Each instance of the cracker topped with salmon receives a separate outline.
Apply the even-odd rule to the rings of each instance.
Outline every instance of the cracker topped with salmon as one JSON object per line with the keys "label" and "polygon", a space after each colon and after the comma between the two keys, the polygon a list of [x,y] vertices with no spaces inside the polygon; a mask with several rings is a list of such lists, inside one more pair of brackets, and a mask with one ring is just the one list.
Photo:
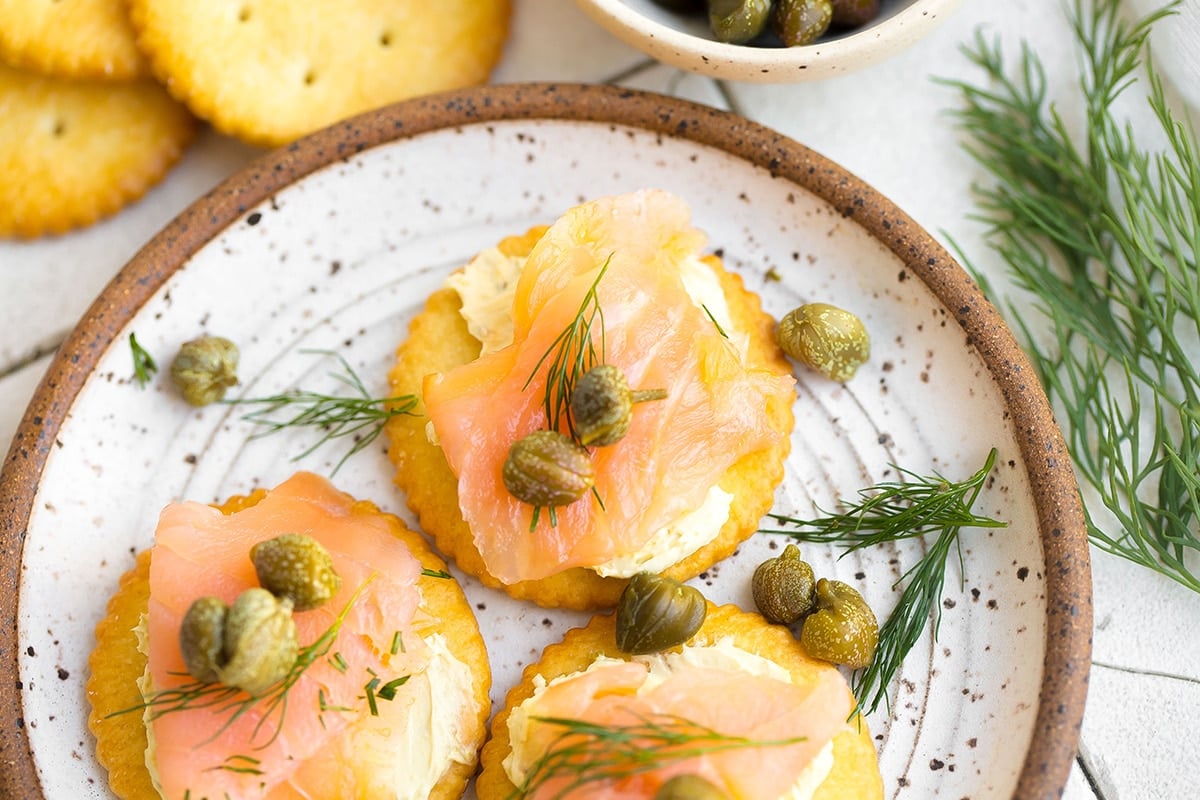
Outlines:
{"label": "cracker topped with salmon", "polygon": [[[665,192],[650,190],[596,200],[571,209],[552,226],[509,239],[480,254],[430,297],[400,348],[390,378],[393,395],[414,394],[422,400],[415,416],[394,418],[387,424],[397,481],[423,526],[462,569],[516,597],[552,607],[591,608],[613,606],[629,576],[647,570],[686,580],[734,552],[771,506],[789,448],[794,390],[790,368],[773,341],[773,322],[752,292],[714,256],[704,256],[705,236],[693,226],[685,202]],[[628,387],[654,396],[631,407],[618,440],[597,444],[581,434],[571,392],[586,372],[599,365],[615,368]],[[577,498],[566,502],[519,494],[510,478],[514,472],[537,488],[575,480]],[[538,442],[526,460],[515,457],[514,445],[544,430],[559,434],[577,449]]]}
{"label": "cracker topped with salmon", "polygon": [[299,473],[274,489],[229,501],[220,509],[192,502],[173,503],[162,512],[153,547],[124,578],[98,628],[87,690],[99,761],[108,769],[111,789],[124,800],[223,798],[458,798],[474,770],[489,713],[490,668],[485,647],[466,597],[421,537],[368,502],[354,500],[314,473]]}

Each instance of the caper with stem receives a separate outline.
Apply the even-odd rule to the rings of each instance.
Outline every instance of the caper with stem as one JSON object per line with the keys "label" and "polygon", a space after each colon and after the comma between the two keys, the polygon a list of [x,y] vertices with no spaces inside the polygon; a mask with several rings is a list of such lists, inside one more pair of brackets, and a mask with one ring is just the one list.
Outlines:
{"label": "caper with stem", "polygon": [[294,611],[306,611],[318,607],[333,597],[341,586],[341,579],[335,571],[330,553],[318,542],[306,534],[288,533],[257,543],[251,548],[250,555],[260,585],[276,596],[291,600]]}
{"label": "caper with stem", "polygon": [[654,653],[684,643],[701,628],[707,613],[707,602],[698,590],[671,578],[642,571],[632,576],[619,598],[615,616],[617,646],[623,652],[634,654]]}
{"label": "caper with stem", "polygon": [[233,342],[223,337],[207,335],[186,342],[181,346],[170,367],[171,380],[182,394],[185,400],[192,405],[201,406],[221,400],[229,387],[237,385],[238,348]]}
{"label": "caper with stem", "polygon": [[831,0],[832,8],[831,25],[841,27],[857,27],[865,24],[873,19],[878,15],[880,8],[880,0]]}
{"label": "caper with stem", "polygon": [[696,774],[681,774],[673,777],[663,783],[655,793],[653,800],[728,800],[728,795],[710,781]]}
{"label": "caper with stem", "polygon": [[771,16],[772,0],[708,0],[708,9],[710,26],[717,40],[724,43],[741,44],[751,41],[764,31]]}
{"label": "caper with stem", "polygon": [[816,610],[805,619],[801,632],[801,643],[811,656],[855,669],[863,668],[871,664],[878,642],[879,628],[875,615],[861,595],[852,587],[842,582],[821,578],[816,585]]}
{"label": "caper with stem", "polygon": [[633,406],[638,403],[663,399],[668,395],[664,389],[631,391],[622,370],[613,364],[603,364],[591,368],[578,379],[570,397],[570,405],[574,430],[579,442],[585,446],[607,446],[615,443],[625,436],[631,423]]}
{"label": "caper with stem", "polygon": [[795,46],[809,44],[827,31],[832,21],[833,9],[830,0],[776,0],[775,9],[772,18],[772,29],[786,46]]}
{"label": "caper with stem", "polygon": [[802,560],[799,548],[794,544],[788,544],[780,556],[763,562],[755,570],[752,580],[752,595],[759,612],[770,622],[780,624],[792,624],[813,610],[815,606],[814,587],[815,583],[813,570],[809,564]]}
{"label": "caper with stem", "polygon": [[578,499],[592,487],[594,482],[594,469],[587,450],[565,435],[555,431],[537,430],[514,442],[502,467],[502,479],[509,492],[517,499],[540,508],[566,505]]}
{"label": "caper with stem", "polygon": [[843,382],[851,379],[859,367],[869,359],[870,338],[863,322],[853,313],[826,303],[809,303],[796,308],[781,319],[776,328],[776,342],[786,354],[836,381]]}
{"label": "caper with stem", "polygon": [[277,598],[266,589],[256,587],[244,590],[230,607],[225,618],[222,655],[225,663],[217,670],[221,683],[243,689],[251,695],[259,695],[284,678],[295,664],[299,648],[291,601],[284,598]]}

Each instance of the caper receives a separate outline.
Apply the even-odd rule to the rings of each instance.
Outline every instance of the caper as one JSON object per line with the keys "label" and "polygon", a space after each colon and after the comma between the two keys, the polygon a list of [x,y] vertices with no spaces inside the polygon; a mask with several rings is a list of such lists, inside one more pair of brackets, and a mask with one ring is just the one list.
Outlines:
{"label": "caper", "polygon": [[290,533],[257,543],[252,547],[250,554],[260,585],[276,596],[291,600],[294,611],[305,611],[318,607],[333,597],[341,586],[341,579],[334,570],[331,556],[319,542],[304,534]]}
{"label": "caper", "polygon": [[187,672],[198,681],[208,683],[219,680],[219,670],[224,662],[222,654],[224,625],[228,608],[225,602],[216,597],[207,596],[196,599],[189,607],[182,620],[179,635],[180,648]]}
{"label": "caper", "polygon": [[875,615],[860,594],[846,583],[821,578],[816,584],[817,610],[805,619],[801,632],[801,642],[811,656],[855,669],[866,667],[872,660],[878,641],[878,625]]}
{"label": "caper", "polygon": [[870,338],[862,321],[851,312],[825,303],[809,303],[794,309],[781,319],[776,329],[776,341],[785,353],[836,381],[843,382],[852,378],[858,368],[869,358]]}
{"label": "caper", "polygon": [[200,406],[215,402],[223,398],[227,389],[237,383],[238,348],[230,340],[216,336],[204,336],[184,343],[171,364],[170,373],[173,382],[189,404]]}
{"label": "caper", "polygon": [[707,612],[707,604],[703,596],[697,589],[670,578],[643,572],[632,576],[619,598],[616,613],[616,644],[621,651],[632,654],[640,654],[656,652],[684,643],[700,629]]}
{"label": "caper", "polygon": [[833,12],[831,0],[777,0],[772,20],[772,27],[777,36],[788,46],[795,46],[808,44],[826,32],[830,26]]}
{"label": "caper", "polygon": [[243,591],[234,602],[226,615],[223,640],[224,665],[219,670],[220,682],[245,690],[252,695],[260,694],[285,677],[294,665],[298,651],[297,634],[290,600],[277,598],[265,589],[255,587]]}
{"label": "caper", "polygon": [[867,23],[876,17],[880,9],[880,0],[832,0],[832,16],[831,21],[833,26],[844,27],[856,27]]}
{"label": "caper", "polygon": [[773,0],[709,0],[708,7],[710,27],[718,41],[733,44],[741,44],[751,41],[764,31],[770,16]]}
{"label": "caper", "polygon": [[576,434],[581,444],[588,446],[607,446],[615,443],[625,436],[631,423],[633,404],[665,398],[666,390],[630,390],[624,373],[615,365],[605,364],[591,368],[578,379],[570,397],[571,412]]}
{"label": "caper", "polygon": [[673,777],[662,784],[655,794],[653,800],[728,800],[728,795],[712,783],[696,774],[683,774]]}
{"label": "caper", "polygon": [[791,624],[811,612],[815,605],[814,590],[814,574],[810,565],[802,560],[799,548],[794,544],[789,544],[779,557],[765,561],[756,568],[752,580],[752,595],[759,612],[770,622],[781,624]]}
{"label": "caper", "polygon": [[577,500],[592,487],[594,480],[593,466],[587,450],[565,435],[554,431],[539,430],[526,435],[512,445],[502,469],[502,479],[509,492],[519,500],[538,507],[551,507],[565,505]]}
{"label": "caper", "polygon": [[672,11],[687,13],[690,12],[699,12],[704,10],[706,5],[705,0],[654,0],[655,4]]}

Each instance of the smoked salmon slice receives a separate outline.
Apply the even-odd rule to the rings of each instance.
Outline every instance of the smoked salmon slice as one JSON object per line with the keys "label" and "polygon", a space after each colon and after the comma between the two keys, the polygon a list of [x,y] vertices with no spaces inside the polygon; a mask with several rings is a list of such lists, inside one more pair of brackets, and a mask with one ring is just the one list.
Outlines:
{"label": "smoked salmon slice", "polygon": [[[355,501],[315,474],[299,473],[266,494],[259,503],[229,515],[194,501],[171,504],[161,514],[151,560],[148,617],[148,672],[151,684],[146,714],[155,771],[162,795],[169,800],[237,798],[301,798],[335,796],[320,789],[337,775],[343,783],[373,760],[362,755],[381,751],[391,730],[403,728],[408,709],[401,692],[390,701],[374,696],[374,688],[423,670],[429,653],[419,633],[421,564],[402,541],[393,536],[383,515],[357,512]],[[243,693],[222,702],[179,709],[160,702],[170,690],[194,683],[185,670],[178,642],[180,621],[190,604],[200,596],[215,595],[230,604],[241,591],[258,584],[248,552],[255,543],[287,532],[308,534],[329,550],[342,581],[340,591],[324,606],[294,615],[301,649],[327,637],[329,646],[318,651],[286,692],[286,702],[270,706],[271,691],[255,702]],[[366,775],[358,785],[370,785]]]}
{"label": "smoked salmon slice", "polygon": [[[770,449],[789,434],[766,411],[771,403],[792,404],[793,378],[768,369],[748,367],[736,332],[724,332],[686,290],[680,264],[697,257],[706,240],[691,224],[686,204],[672,194],[651,190],[597,200],[574,208],[552,225],[533,249],[518,281],[513,307],[514,344],[424,380],[423,399],[438,442],[458,482],[458,503],[489,573],[505,584],[548,577],[575,566],[596,566],[635,552],[655,534],[699,506],[728,469],[744,455]],[[543,406],[547,377],[539,362],[578,313],[592,288],[603,317],[603,339],[592,336],[604,362],[619,366],[634,389],[666,389],[667,399],[637,405],[628,434],[612,446],[592,450],[596,493],[557,509],[553,525],[545,513],[532,525],[534,508],[511,497],[500,476],[512,442],[549,424]]]}

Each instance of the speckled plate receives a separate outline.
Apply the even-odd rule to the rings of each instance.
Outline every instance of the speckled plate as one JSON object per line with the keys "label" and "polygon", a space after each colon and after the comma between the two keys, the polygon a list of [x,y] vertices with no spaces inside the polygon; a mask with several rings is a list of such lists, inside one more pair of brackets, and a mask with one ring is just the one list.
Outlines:
{"label": "speckled plate", "polygon": [[[205,331],[231,337],[242,346],[241,394],[259,396],[296,386],[337,391],[334,362],[306,350],[337,350],[379,394],[396,345],[428,293],[475,251],[589,198],[651,185],[674,191],[689,201],[699,225],[775,316],[806,300],[825,300],[857,311],[873,334],[873,357],[852,382],[840,386],[800,369],[794,450],[775,510],[803,515],[895,474],[888,464],[963,478],[979,468],[993,445],[1001,459],[977,507],[1010,523],[1003,531],[964,533],[962,566],[951,559],[936,642],[933,620],[893,684],[894,708],[871,718],[889,798],[1055,798],[1066,781],[1082,716],[1089,655],[1091,596],[1083,522],[1063,444],[1030,368],[1001,319],[961,268],[910,219],[854,176],[789,139],[727,113],[673,99],[608,87],[535,85],[495,87],[416,101],[367,114],[270,154],[198,201],[147,245],[100,296],[61,350],[25,416],[4,467],[0,499],[4,605],[0,635],[0,796],[62,798],[107,797],[106,777],[93,759],[83,692],[93,627],[135,552],[149,545],[160,506],[176,497],[211,501],[279,481],[299,467],[329,474],[343,452],[335,446],[292,461],[312,440],[309,432],[260,438],[228,405],[192,410],[177,400],[163,378],[142,391],[131,381],[130,333],[164,365],[182,341]],[[497,701],[542,648],[582,617],[520,605],[466,580],[491,646]],[[891,585],[920,554],[917,544],[842,558],[832,548],[806,547],[818,573],[860,584],[876,610],[886,614],[898,596]],[[762,534],[695,582],[713,599],[750,606],[748,575],[780,542]],[[335,477],[341,487],[405,514],[380,442],[351,459]]]}

